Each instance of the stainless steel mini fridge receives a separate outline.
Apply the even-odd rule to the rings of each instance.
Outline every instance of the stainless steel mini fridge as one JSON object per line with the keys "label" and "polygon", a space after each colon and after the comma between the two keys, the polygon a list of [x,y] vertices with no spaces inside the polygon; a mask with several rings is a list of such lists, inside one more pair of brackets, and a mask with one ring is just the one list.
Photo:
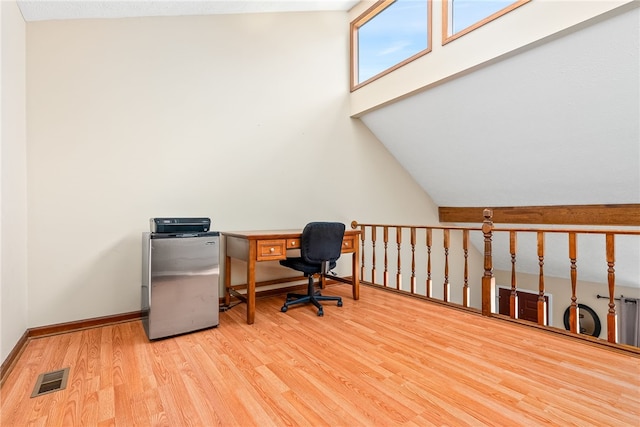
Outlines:
{"label": "stainless steel mini fridge", "polygon": [[142,235],[143,246],[142,298],[143,324],[149,340],[157,339],[217,326],[219,322],[219,279],[220,237],[218,232],[173,233],[155,233],[147,232]]}

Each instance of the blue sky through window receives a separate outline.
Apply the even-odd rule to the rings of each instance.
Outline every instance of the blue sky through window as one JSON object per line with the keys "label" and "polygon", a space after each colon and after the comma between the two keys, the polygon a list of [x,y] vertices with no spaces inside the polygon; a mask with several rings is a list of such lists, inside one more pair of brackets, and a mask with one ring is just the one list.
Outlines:
{"label": "blue sky through window", "polygon": [[450,13],[452,14],[452,30],[451,34],[457,33],[512,4],[515,0],[453,0]]}
{"label": "blue sky through window", "polygon": [[362,82],[388,69],[427,48],[427,1],[409,0],[398,0],[358,29],[358,81]]}
{"label": "blue sky through window", "polygon": [[[397,0],[364,24],[358,28],[358,83],[361,83],[415,55],[428,48],[428,25],[427,0]],[[450,36],[465,29],[514,3],[517,0],[442,0],[450,2],[449,6],[450,20]]]}

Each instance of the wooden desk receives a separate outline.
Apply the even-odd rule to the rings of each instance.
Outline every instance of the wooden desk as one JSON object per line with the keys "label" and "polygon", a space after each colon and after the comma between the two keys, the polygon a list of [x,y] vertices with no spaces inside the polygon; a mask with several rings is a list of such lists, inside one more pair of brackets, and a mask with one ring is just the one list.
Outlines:
{"label": "wooden desk", "polygon": [[[225,258],[225,304],[229,304],[232,293],[247,304],[247,324],[253,324],[255,317],[256,276],[255,269],[257,262],[281,260],[286,258],[287,250],[299,249],[302,230],[290,230],[268,231],[254,231],[222,232],[225,238],[226,253]],[[352,253],[352,273],[351,280],[340,277],[333,277],[332,280],[351,284],[353,288],[353,296],[355,300],[359,299],[359,260],[360,230],[346,230],[343,240],[342,253]],[[231,258],[246,262],[246,295],[239,294],[231,285]]]}

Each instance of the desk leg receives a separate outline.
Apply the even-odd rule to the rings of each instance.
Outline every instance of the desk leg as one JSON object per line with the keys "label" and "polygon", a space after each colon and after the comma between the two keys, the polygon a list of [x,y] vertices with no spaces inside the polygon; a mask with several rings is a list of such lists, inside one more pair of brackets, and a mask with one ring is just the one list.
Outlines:
{"label": "desk leg", "polygon": [[229,256],[225,256],[225,274],[224,287],[225,285],[224,294],[224,303],[227,308],[230,304],[230,296],[231,274],[231,259]]}
{"label": "desk leg", "polygon": [[359,297],[360,273],[360,266],[359,243],[359,239],[355,239],[356,243],[355,244],[355,250],[352,256],[352,276],[353,284],[352,282],[353,299],[358,301]]}
{"label": "desk leg", "polygon": [[247,263],[247,291],[246,295],[247,303],[247,324],[253,324],[255,317],[255,302],[256,298],[255,283],[256,275],[255,271],[257,252],[257,244],[255,240],[249,241],[249,251]]}

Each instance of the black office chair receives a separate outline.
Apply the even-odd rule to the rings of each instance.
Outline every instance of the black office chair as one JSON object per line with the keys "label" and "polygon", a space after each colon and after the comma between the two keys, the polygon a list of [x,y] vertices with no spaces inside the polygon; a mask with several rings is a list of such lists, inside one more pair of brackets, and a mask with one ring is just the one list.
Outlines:
{"label": "black office chair", "polygon": [[280,261],[281,265],[304,273],[308,280],[307,294],[288,293],[284,304],[280,310],[285,313],[290,305],[310,302],[318,308],[317,316],[323,316],[323,308],[319,301],[337,301],[337,306],[342,307],[342,298],[335,296],[324,296],[315,290],[313,276],[318,273],[321,278],[332,270],[336,265],[336,260],[340,257],[342,244],[345,228],[345,224],[334,222],[311,222],[305,226],[301,236],[300,249],[300,257],[290,257]]}

